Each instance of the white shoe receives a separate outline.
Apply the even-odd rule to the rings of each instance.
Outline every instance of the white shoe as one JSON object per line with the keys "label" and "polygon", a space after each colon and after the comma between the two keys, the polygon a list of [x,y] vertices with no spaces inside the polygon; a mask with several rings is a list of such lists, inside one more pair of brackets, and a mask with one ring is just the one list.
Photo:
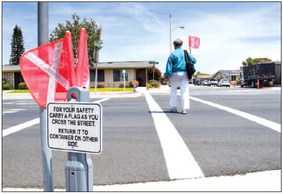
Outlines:
{"label": "white shoe", "polygon": [[180,113],[182,114],[186,114],[187,112],[188,111],[184,110]]}

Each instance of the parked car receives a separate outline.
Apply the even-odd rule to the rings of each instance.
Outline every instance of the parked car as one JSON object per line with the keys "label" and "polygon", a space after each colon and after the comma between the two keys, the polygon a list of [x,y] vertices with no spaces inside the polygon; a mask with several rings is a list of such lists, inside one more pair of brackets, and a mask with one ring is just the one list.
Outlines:
{"label": "parked car", "polygon": [[202,86],[206,86],[208,83],[208,81],[207,80],[203,80],[201,84]]}
{"label": "parked car", "polygon": [[231,85],[228,79],[222,79],[218,82],[217,86],[220,87],[230,87]]}
{"label": "parked car", "polygon": [[217,80],[215,79],[209,79],[207,85],[210,86],[216,86],[217,84]]}
{"label": "parked car", "polygon": [[196,86],[201,85],[201,81],[200,80],[196,80],[195,83]]}

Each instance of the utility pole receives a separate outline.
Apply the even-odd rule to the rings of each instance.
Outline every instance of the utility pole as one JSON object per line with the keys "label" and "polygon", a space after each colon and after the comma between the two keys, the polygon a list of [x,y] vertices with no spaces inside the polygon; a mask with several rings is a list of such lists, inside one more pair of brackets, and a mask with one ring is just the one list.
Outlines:
{"label": "utility pole", "polygon": [[169,25],[170,39],[170,50],[169,54],[171,54],[172,50],[172,43],[171,30],[172,29],[171,26],[171,14],[169,14]]}
{"label": "utility pole", "polygon": [[169,25],[170,39],[170,55],[172,51],[172,43],[173,45],[172,40],[172,31],[175,29],[179,28],[183,29],[186,27],[182,26],[174,27],[172,30],[172,23],[171,25],[172,21],[171,20],[172,16],[173,15],[169,14]]}
{"label": "utility pole", "polygon": [[101,42],[95,42],[94,45],[94,51],[93,55],[95,66],[96,64],[95,73],[95,93],[97,90],[97,83],[98,77],[97,79],[98,75],[98,69],[99,55],[99,51],[101,48]]}

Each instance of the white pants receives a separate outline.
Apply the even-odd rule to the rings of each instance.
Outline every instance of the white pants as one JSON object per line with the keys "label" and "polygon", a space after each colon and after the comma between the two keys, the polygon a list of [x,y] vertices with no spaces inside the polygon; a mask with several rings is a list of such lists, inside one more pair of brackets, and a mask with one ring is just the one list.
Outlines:
{"label": "white pants", "polygon": [[170,104],[171,108],[177,108],[177,89],[178,83],[180,83],[181,97],[181,106],[182,110],[186,110],[190,108],[189,93],[189,89],[187,73],[185,72],[179,72],[175,73],[172,73],[170,81],[171,83],[170,100]]}

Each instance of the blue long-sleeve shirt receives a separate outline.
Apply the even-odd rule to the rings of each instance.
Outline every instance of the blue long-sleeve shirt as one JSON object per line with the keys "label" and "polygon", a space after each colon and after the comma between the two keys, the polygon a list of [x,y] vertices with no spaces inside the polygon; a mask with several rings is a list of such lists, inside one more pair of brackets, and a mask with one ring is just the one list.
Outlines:
{"label": "blue long-sleeve shirt", "polygon": [[[164,75],[166,78],[170,77],[171,74],[177,72],[185,72],[186,70],[186,64],[185,60],[184,51],[180,48],[176,48],[170,55],[167,62],[166,69],[166,73],[165,71]],[[190,60],[194,63],[196,63],[196,59],[189,54],[188,53],[189,57],[189,61]]]}

